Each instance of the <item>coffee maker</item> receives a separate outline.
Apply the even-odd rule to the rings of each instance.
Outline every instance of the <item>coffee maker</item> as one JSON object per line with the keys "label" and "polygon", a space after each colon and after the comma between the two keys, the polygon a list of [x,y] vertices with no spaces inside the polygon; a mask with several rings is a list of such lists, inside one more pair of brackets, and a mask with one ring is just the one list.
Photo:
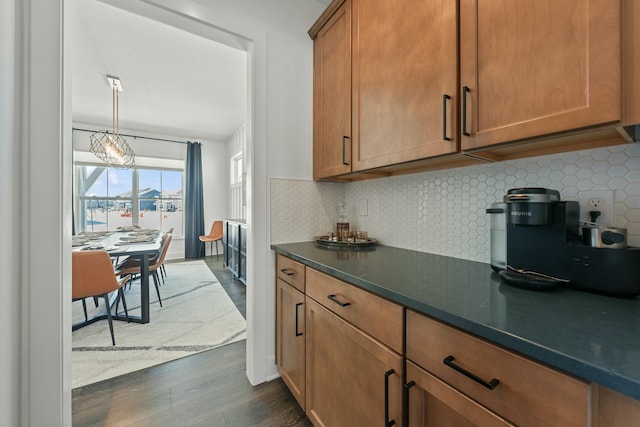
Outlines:
{"label": "coffee maker", "polygon": [[632,297],[640,294],[640,248],[612,248],[594,247],[586,245],[580,235],[579,203],[575,201],[562,201],[558,191],[544,188],[516,188],[508,191],[504,198],[506,206],[506,268],[498,273],[501,279],[511,285],[536,289],[548,289],[564,286],[607,295],[623,297]]}

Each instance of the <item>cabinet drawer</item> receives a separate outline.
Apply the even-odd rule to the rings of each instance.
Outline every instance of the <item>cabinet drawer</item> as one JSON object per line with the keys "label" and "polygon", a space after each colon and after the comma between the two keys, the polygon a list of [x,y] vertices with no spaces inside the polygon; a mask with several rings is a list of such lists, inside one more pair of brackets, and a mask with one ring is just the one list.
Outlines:
{"label": "cabinet drawer", "polygon": [[[590,426],[590,384],[532,361],[415,312],[407,310],[406,328],[407,340],[406,357],[426,370],[480,403],[490,408],[503,417],[520,426]],[[478,381],[490,382],[495,379],[500,382],[491,390]],[[465,370],[466,374],[445,363],[445,359],[459,369]],[[470,376],[475,375],[476,381]]]}
{"label": "cabinet drawer", "polygon": [[306,294],[324,306],[393,349],[398,353],[402,353],[403,345],[403,307],[344,282],[317,271],[309,268],[306,275]]}
{"label": "cabinet drawer", "polygon": [[277,277],[288,283],[304,293],[305,291],[305,265],[280,254],[277,254],[276,265]]}
{"label": "cabinet drawer", "polygon": [[410,426],[436,427],[443,426],[480,426],[513,427],[513,425],[488,409],[458,391],[417,366],[411,362],[407,361],[406,368],[407,385],[405,387],[405,398],[406,412]]}

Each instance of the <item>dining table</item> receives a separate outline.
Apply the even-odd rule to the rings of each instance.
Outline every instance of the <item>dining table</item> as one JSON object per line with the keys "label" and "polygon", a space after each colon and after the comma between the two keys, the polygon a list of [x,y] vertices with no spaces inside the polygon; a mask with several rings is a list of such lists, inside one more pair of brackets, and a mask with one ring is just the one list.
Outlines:
{"label": "dining table", "polygon": [[[98,239],[87,232],[86,236],[92,236],[85,245],[74,245],[73,250],[106,250],[111,258],[126,257],[140,260],[140,284],[141,288],[140,297],[140,305],[141,311],[140,316],[129,315],[128,317],[116,313],[112,315],[113,319],[133,322],[145,324],[150,322],[149,272],[149,262],[150,258],[157,254],[161,245],[162,233],[150,233],[146,239],[142,238],[136,238],[136,236],[145,236],[140,230],[128,230],[124,231],[117,231],[106,233]],[[106,312],[82,323],[92,323],[107,317]],[[111,306],[106,309],[111,310]]]}

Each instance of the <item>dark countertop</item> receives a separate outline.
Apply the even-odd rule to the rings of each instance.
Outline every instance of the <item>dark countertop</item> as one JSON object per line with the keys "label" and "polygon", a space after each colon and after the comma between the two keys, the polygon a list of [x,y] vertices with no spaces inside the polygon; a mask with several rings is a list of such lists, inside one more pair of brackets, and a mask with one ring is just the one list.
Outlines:
{"label": "dark countertop", "polygon": [[548,291],[537,291],[522,289],[503,284],[488,264],[449,257],[379,245],[374,247],[351,250],[327,248],[312,242],[273,244],[272,249],[297,261],[444,322],[576,376],[605,386],[640,400],[640,300],[615,298],[564,288]]}

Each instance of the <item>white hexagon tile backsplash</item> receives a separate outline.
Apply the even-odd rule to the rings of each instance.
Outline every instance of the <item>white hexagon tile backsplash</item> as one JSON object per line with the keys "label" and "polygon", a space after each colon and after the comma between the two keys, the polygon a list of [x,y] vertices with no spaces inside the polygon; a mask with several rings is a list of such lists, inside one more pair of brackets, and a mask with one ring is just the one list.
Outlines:
{"label": "white hexagon tile backsplash", "polygon": [[[489,219],[484,210],[493,202],[500,201],[508,189],[519,187],[543,187],[558,190],[563,200],[578,200],[579,191],[596,190],[614,190],[614,218],[612,226],[628,228],[629,245],[640,246],[640,144],[628,144],[618,146],[430,172],[398,176],[345,184],[279,179],[271,179],[271,231],[273,244],[308,240],[331,229],[337,217],[337,204],[345,200],[352,229],[364,230],[382,244],[408,249],[485,262],[489,262]],[[367,216],[359,214],[360,200],[366,200]]]}

